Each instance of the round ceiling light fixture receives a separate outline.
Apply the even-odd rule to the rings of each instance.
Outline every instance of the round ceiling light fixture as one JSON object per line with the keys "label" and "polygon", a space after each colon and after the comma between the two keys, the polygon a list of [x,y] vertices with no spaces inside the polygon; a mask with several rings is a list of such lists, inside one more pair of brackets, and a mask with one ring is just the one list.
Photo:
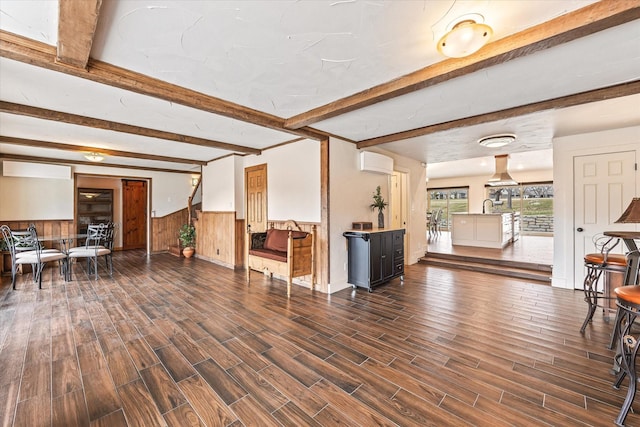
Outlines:
{"label": "round ceiling light fixture", "polygon": [[500,134],[498,135],[493,135],[484,137],[478,140],[478,143],[482,146],[490,148],[497,148],[505,146],[510,144],[514,142],[517,137],[513,134]]}
{"label": "round ceiling light fixture", "polygon": [[465,18],[455,23],[447,33],[438,41],[437,48],[441,54],[448,57],[459,58],[473,54],[485,45],[489,40],[494,32],[489,25],[479,23],[474,19]]}
{"label": "round ceiling light fixture", "polygon": [[96,152],[92,152],[84,155],[84,157],[88,160],[92,162],[101,162],[104,158],[104,156],[100,153]]}

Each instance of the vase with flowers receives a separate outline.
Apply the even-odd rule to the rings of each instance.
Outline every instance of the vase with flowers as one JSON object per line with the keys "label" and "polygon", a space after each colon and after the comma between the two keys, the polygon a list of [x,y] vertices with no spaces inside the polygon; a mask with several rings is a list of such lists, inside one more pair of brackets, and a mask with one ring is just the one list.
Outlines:
{"label": "vase with flowers", "polygon": [[384,215],[383,211],[388,204],[383,198],[381,194],[381,187],[377,185],[376,191],[373,195],[373,203],[369,206],[373,212],[376,209],[378,209],[378,228],[384,228]]}

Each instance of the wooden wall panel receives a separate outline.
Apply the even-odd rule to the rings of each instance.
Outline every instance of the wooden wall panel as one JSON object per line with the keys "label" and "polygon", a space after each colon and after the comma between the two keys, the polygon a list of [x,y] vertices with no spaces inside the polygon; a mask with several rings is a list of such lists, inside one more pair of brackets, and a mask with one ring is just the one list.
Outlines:
{"label": "wooden wall panel", "polygon": [[235,212],[199,212],[196,224],[196,256],[231,268],[236,267],[236,223]]}
{"label": "wooden wall panel", "polygon": [[[325,292],[320,284],[328,282],[328,278],[325,277],[328,271],[328,267],[323,264],[326,257],[321,256],[323,248],[328,248],[328,242],[324,240],[320,231],[321,225],[317,223],[295,221],[303,231],[311,232],[313,224],[316,226],[315,237],[314,259],[316,280],[316,289]],[[287,220],[268,220],[268,227],[284,229]],[[306,284],[310,284],[311,276],[309,275],[296,279],[302,279]]]}
{"label": "wooden wall panel", "polygon": [[186,208],[162,217],[151,218],[151,252],[154,253],[168,251],[169,246],[179,244],[178,237],[179,230],[182,225],[188,223],[188,212]]}
{"label": "wooden wall panel", "polygon": [[[40,237],[49,236],[60,237],[64,237],[75,234],[75,224],[73,220],[37,220],[35,221],[9,221],[2,223],[9,226],[13,230],[26,230],[30,224],[34,224],[36,228],[37,232]],[[46,246],[59,249],[59,243],[54,241],[48,242]]]}
{"label": "wooden wall panel", "polygon": [[246,228],[244,219],[236,219],[235,224],[235,268],[244,268],[245,262],[245,240]]}

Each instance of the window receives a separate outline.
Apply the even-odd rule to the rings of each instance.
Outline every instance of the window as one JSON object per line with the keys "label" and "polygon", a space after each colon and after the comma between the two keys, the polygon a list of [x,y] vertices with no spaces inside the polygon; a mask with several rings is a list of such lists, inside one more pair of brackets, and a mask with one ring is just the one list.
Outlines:
{"label": "window", "polygon": [[521,232],[525,234],[537,234],[544,235],[553,233],[553,183],[549,182],[541,183],[524,183],[518,186],[494,187],[486,187],[487,193],[487,197],[493,201],[493,212],[520,212],[521,220]]}
{"label": "window", "polygon": [[440,230],[449,230],[451,222],[451,213],[468,212],[468,187],[459,187],[457,188],[450,188],[428,189],[427,192],[427,198],[428,204],[427,208],[428,212],[432,212],[437,209],[442,209],[440,225]]}

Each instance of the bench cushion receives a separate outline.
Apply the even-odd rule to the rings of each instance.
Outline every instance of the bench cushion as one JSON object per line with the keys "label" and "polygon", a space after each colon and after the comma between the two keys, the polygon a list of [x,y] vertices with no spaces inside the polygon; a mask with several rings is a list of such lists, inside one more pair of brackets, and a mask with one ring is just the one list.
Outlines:
{"label": "bench cushion", "polygon": [[287,262],[287,251],[277,251],[266,249],[251,249],[248,254],[264,258],[271,259],[277,261],[283,262]]}
{"label": "bench cushion", "polygon": [[[264,245],[264,249],[283,252],[286,254],[287,248],[287,242],[289,230],[275,229],[267,229],[267,234],[266,239]],[[292,238],[302,238],[306,237],[308,233],[301,231],[292,231]]]}

